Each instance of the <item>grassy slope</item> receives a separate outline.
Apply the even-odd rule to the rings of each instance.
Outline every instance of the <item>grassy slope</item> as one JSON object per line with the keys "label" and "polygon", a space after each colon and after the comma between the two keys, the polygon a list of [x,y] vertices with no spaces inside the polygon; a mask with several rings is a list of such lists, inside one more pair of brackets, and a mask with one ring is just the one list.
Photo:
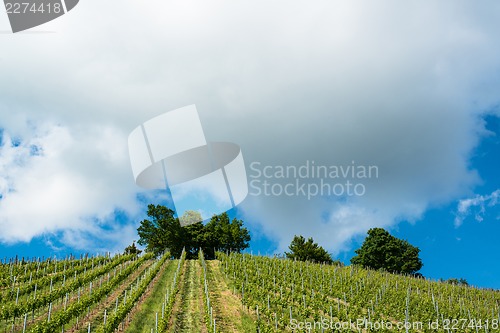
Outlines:
{"label": "grassy slope", "polygon": [[210,286],[210,297],[213,303],[215,317],[218,324],[217,324],[219,332],[256,332],[255,319],[249,314],[243,310],[241,301],[229,288],[220,269],[220,262],[216,260],[207,261],[208,279]]}
{"label": "grassy slope", "polygon": [[207,329],[204,321],[203,290],[200,282],[201,270],[201,266],[197,260],[187,260],[185,270],[181,278],[180,285],[181,283],[180,289],[172,315],[172,322],[170,326],[170,332],[174,333],[189,333],[193,332],[202,333],[206,333]]}
{"label": "grassy slope", "polygon": [[[337,290],[349,293],[349,288],[341,286],[354,283],[353,291],[357,290],[358,284],[370,289],[373,284],[390,285],[386,293],[395,293],[393,286],[398,284],[403,293],[401,306],[402,312],[408,284],[412,284],[412,300],[414,308],[428,301],[433,292],[439,303],[441,311],[445,311],[461,298],[467,301],[467,311],[477,312],[488,302],[493,305],[486,313],[493,318],[500,316],[500,296],[498,291],[488,291],[454,286],[383,273],[356,269],[353,276],[348,266],[343,268],[335,268],[334,288],[345,288]],[[201,276],[202,269],[198,260],[186,260],[179,277],[179,288],[171,318],[169,332],[181,333],[185,332],[208,333],[204,315],[204,294]],[[221,270],[221,262],[217,260],[207,261],[207,273],[211,303],[216,320],[218,333],[233,332],[256,332],[255,315],[244,310],[238,295],[234,293],[230,278],[226,279]],[[145,294],[145,299],[130,316],[132,320],[125,331],[132,333],[149,333],[155,324],[155,314],[158,312],[160,318],[166,291],[170,288],[177,265],[176,260],[169,263],[158,274],[158,279],[150,291]],[[86,321],[102,322],[101,315],[105,307],[114,308],[114,296],[111,296],[91,310],[91,318],[80,318],[80,328],[86,332]],[[147,265],[146,263],[121,284],[114,292],[121,293],[128,285]],[[332,277],[328,269],[324,269],[326,276],[324,287],[326,295],[331,287],[330,281]],[[390,313],[382,318],[393,321],[403,315]],[[368,305],[360,303],[351,308],[360,308],[363,314],[367,313]],[[330,295],[333,304],[339,303],[343,306],[348,305],[341,298],[337,299]],[[0,332],[9,331],[10,322],[0,327]],[[70,327],[74,325],[74,319],[66,324],[66,332],[71,332]],[[312,277],[320,279],[322,271],[313,271]],[[309,286],[307,280],[304,287],[316,289],[316,285]],[[335,281],[340,277],[343,281],[340,286]],[[18,318],[16,332],[20,331]],[[425,308],[433,311],[432,305]],[[61,305],[57,302],[54,309]],[[489,332],[496,332],[499,330],[489,330]],[[292,265],[302,265],[297,262]],[[386,297],[382,300],[393,298]]]}
{"label": "grassy slope", "polygon": [[135,333],[151,333],[151,328],[155,328],[156,318],[157,311],[160,320],[161,314],[162,305],[165,299],[166,291],[170,288],[177,265],[178,260],[173,260],[168,263],[168,265],[162,273],[154,287],[151,293],[141,305],[136,313],[135,313],[131,322],[127,327],[126,332]]}

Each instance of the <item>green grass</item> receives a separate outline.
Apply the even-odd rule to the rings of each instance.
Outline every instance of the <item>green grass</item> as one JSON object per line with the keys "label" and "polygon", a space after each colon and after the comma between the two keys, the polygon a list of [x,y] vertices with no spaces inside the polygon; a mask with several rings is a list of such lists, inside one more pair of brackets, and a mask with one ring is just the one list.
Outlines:
{"label": "green grass", "polygon": [[256,332],[256,328],[255,319],[248,312],[244,311],[240,300],[236,295],[232,293],[232,288],[229,286],[220,269],[220,262],[216,260],[207,261],[207,269],[208,273],[207,277],[210,285],[211,298],[215,309],[218,322],[218,329],[222,332],[240,332],[244,333],[249,332]]}
{"label": "green grass", "polygon": [[171,328],[170,332],[180,333],[183,332],[201,332],[206,331],[204,324],[203,296],[202,287],[199,281],[200,281],[201,268],[197,260],[186,260],[187,267],[182,278],[180,294],[178,295],[180,303],[174,312],[174,323]]}
{"label": "green grass", "polygon": [[167,263],[167,266],[160,277],[159,281],[155,284],[151,293],[141,305],[139,311],[134,315],[132,320],[126,331],[132,333],[151,333],[151,328],[155,328],[156,314],[158,311],[158,318],[161,319],[162,302],[164,303],[166,291],[170,288],[177,266],[178,260],[173,260]]}

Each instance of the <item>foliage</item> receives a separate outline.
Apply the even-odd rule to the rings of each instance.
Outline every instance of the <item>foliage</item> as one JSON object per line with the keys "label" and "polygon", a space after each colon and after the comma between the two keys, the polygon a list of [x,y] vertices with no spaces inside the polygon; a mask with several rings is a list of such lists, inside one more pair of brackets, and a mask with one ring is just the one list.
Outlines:
{"label": "foliage", "polygon": [[[112,261],[103,266],[94,269],[90,271],[80,272],[80,274],[76,274],[74,279],[52,290],[46,290],[43,293],[42,290],[38,289],[38,293],[34,293],[35,297],[31,297],[24,301],[18,303],[14,301],[3,304],[0,310],[0,319],[5,319],[18,317],[25,313],[36,310],[53,302],[63,297],[68,293],[104,275],[120,264],[132,259],[133,256],[118,256]],[[47,276],[42,280],[36,280],[41,285],[49,286],[51,280],[51,276]]]}
{"label": "foliage", "polygon": [[351,259],[351,263],[378,270],[383,269],[393,273],[397,273],[414,274],[422,268],[423,264],[419,256],[420,249],[411,245],[405,240],[399,239],[391,235],[385,230],[381,228],[373,228],[368,231],[368,236],[360,248],[354,252],[358,255]]}
{"label": "foliage", "polygon": [[243,250],[249,247],[249,242],[251,238],[247,229],[243,227],[243,221],[236,219],[234,219],[230,222],[227,212],[220,215],[214,215],[204,228],[204,231],[202,244],[204,244],[203,252],[207,258],[215,258],[215,254],[214,249],[225,252],[235,252],[239,253]]}
{"label": "foliage", "polygon": [[[38,323],[32,328],[30,332],[35,333],[50,333],[57,332],[63,324],[68,323],[73,318],[81,315],[91,306],[100,302],[102,298],[109,294],[113,290],[131,274],[140,267],[146,260],[151,259],[151,255],[146,255],[136,260],[107,282],[90,293],[81,297],[78,302],[74,302],[65,309],[54,314],[50,321],[42,322]],[[76,291],[76,288],[71,289]]]}
{"label": "foliage", "polygon": [[174,257],[179,257],[182,251],[182,246],[178,245],[182,242],[182,230],[178,219],[174,215],[174,211],[162,205],[152,205],[148,205],[148,210],[147,215],[151,218],[142,221],[138,229],[138,234],[140,238],[138,244],[146,246],[146,251],[158,255],[168,249]]}
{"label": "foliage", "polygon": [[[336,266],[235,253],[227,254],[218,252],[217,256],[220,261],[220,269],[241,300],[245,308],[257,315],[258,332],[319,332],[317,323],[326,323],[324,332],[406,332],[405,325],[410,323],[411,328],[408,332],[453,332],[452,327],[456,327],[456,332],[465,333],[490,332],[500,332],[499,308],[500,300],[500,292],[453,285],[380,271],[366,270],[359,266]],[[362,319],[361,325],[356,318]]]}
{"label": "foliage", "polygon": [[122,305],[119,306],[115,312],[110,315],[107,319],[106,324],[100,327],[95,331],[98,333],[112,333],[116,331],[122,321],[131,310],[138,300],[143,294],[149,286],[151,282],[158,273],[163,265],[166,261],[169,255],[165,254],[160,260],[155,263],[153,269],[144,274],[143,278],[140,279],[140,284],[138,284],[131,294]]}
{"label": "foliage", "polygon": [[[202,252],[198,257],[202,270],[198,280],[183,272],[185,254],[177,263],[177,270],[173,278],[169,274],[167,283],[172,285],[166,290],[165,299],[161,308],[157,308],[158,332],[177,331],[177,327],[170,327],[172,317],[175,313],[174,304],[187,302],[179,293],[179,286],[189,283],[201,283],[206,291],[197,295],[197,301],[205,301],[204,315],[208,331],[214,332],[213,320],[221,314],[212,314],[211,308],[216,309],[224,299],[214,296],[223,291],[236,294],[255,321],[256,329],[240,331],[265,333],[269,332],[308,331],[307,326],[321,321],[337,326],[359,317],[373,323],[385,323],[393,326],[380,329],[362,329],[352,325],[341,329],[342,332],[404,332],[403,323],[423,323],[422,328],[412,327],[411,332],[451,332],[453,327],[460,333],[500,332],[500,292],[466,286],[467,280],[454,278],[437,282],[415,277],[392,274],[385,271],[366,270],[354,265],[345,267],[243,254],[217,252],[220,262],[216,266],[225,282],[219,285],[210,278]],[[77,261],[69,260],[48,263],[38,262],[0,264],[0,279],[11,277],[11,285],[0,289],[0,293],[5,295],[0,311],[3,316],[1,330],[22,332],[22,318],[28,319],[26,332],[39,333],[50,333],[64,331],[76,331],[75,318],[85,325],[80,330],[87,331],[88,322],[92,323],[92,332],[114,332],[127,316],[137,316],[133,308],[141,305],[141,299],[152,296],[145,292],[153,286],[155,276],[160,280],[167,277],[159,271],[170,255],[153,261],[153,253],[139,257],[132,255],[111,257],[99,257]],[[36,288],[17,300],[9,297],[27,289],[28,285]],[[46,272],[42,278],[30,279],[37,270]],[[293,323],[304,323],[304,329],[294,329]],[[97,316],[85,316],[95,309]],[[115,303],[109,296],[116,296]],[[150,314],[155,319],[155,311]],[[144,327],[148,332],[152,327]]]}
{"label": "foliage", "polygon": [[170,318],[172,314],[174,305],[176,298],[176,296],[179,291],[179,285],[181,270],[185,263],[186,253],[183,249],[179,262],[178,260],[178,265],[170,288],[170,292],[165,302],[164,315],[162,319],[160,320],[157,332],[164,333],[162,332],[167,332],[169,323],[170,323]]}
{"label": "foliage", "polygon": [[[159,205],[148,205],[148,216],[151,218],[142,221],[138,231],[140,238],[138,244],[146,246],[146,251],[158,254],[168,249],[172,255],[177,258],[181,255],[184,248],[188,259],[196,258],[201,248],[208,258],[215,258],[214,248],[226,252],[240,252],[249,246],[250,236],[248,230],[244,228],[242,220],[234,219],[230,222],[227,213],[219,215],[214,215],[208,223],[204,225],[200,222],[189,224],[183,227],[178,219],[174,215],[174,211],[166,207]],[[197,212],[188,215],[193,217]]]}
{"label": "foliage", "polygon": [[[60,282],[64,282],[66,277],[75,276],[81,273],[94,268],[95,266],[99,266],[105,263],[112,262],[111,258],[105,257],[96,257],[91,260],[85,259],[78,262],[72,261],[63,261],[62,263],[63,268],[58,271],[56,266],[52,271],[56,271],[57,273],[46,274],[46,270],[38,269],[42,265],[31,267],[32,271],[28,271],[28,266],[32,266],[31,264],[27,264],[24,275],[16,275],[16,283],[20,284],[17,290],[11,289],[7,292],[8,289],[4,289],[4,293],[0,293],[0,302],[4,304],[9,302],[13,302],[16,298],[33,293],[35,288],[37,289],[39,295],[43,292],[44,288],[48,288],[52,282],[53,286]],[[3,287],[12,284],[12,278],[10,277],[3,280],[10,282],[4,285],[0,284]],[[0,311],[0,318],[3,318],[3,311]],[[127,258],[122,259],[126,260]]]}
{"label": "foliage", "polygon": [[138,255],[143,252],[137,248],[134,241],[132,245],[130,245],[125,248],[124,253],[126,255],[130,254],[137,255]]}
{"label": "foliage", "polygon": [[302,261],[321,262],[330,264],[334,263],[329,253],[325,249],[314,242],[312,237],[307,240],[307,242],[303,236],[295,236],[289,247],[291,252],[285,252],[286,258]]}
{"label": "foliage", "polygon": [[462,278],[459,279],[455,278],[451,278],[445,281],[441,279],[442,282],[445,282],[454,285],[458,285],[467,286],[469,285],[466,279]]}

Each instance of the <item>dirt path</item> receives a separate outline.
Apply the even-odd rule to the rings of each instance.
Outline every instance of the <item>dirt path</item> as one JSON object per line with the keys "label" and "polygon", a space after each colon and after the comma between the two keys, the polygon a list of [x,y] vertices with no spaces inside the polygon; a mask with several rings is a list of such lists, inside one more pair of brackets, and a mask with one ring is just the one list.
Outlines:
{"label": "dirt path", "polygon": [[173,333],[194,333],[192,332],[208,333],[204,319],[203,292],[201,281],[201,266],[197,260],[187,260],[183,274],[180,281],[180,291],[177,297],[176,303],[173,310],[172,317],[172,322],[170,326],[170,332]]}
{"label": "dirt path", "polygon": [[217,323],[217,329],[221,332],[256,332],[255,321],[248,313],[243,310],[241,301],[229,288],[220,270],[220,262],[217,260],[207,261],[208,279],[210,286],[210,296],[214,313]]}

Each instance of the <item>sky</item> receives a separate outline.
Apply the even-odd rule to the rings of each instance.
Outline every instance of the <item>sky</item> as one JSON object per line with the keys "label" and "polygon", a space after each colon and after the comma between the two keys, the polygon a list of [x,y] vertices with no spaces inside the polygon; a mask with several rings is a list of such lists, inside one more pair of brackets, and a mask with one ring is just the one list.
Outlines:
{"label": "sky", "polygon": [[[462,1],[318,1],[313,4],[303,1],[155,1],[112,0],[101,2],[86,0],[60,18],[25,32],[12,34],[6,14],[0,13],[0,256],[64,256],[70,253],[120,251],[138,237],[136,231],[149,203],[169,203],[165,193],[140,189],[133,181],[126,140],[131,131],[145,121],[170,110],[196,103],[207,140],[238,143],[242,150],[250,186],[248,197],[230,215],[243,219],[252,234],[251,252],[264,254],[283,253],[295,234],[310,237],[347,264],[371,227],[383,227],[421,249],[424,275],[433,279],[457,277],[481,287],[500,288],[500,249],[496,237],[500,231],[499,131],[500,103],[500,3],[489,1],[478,3]],[[308,177],[281,176],[280,169],[298,169],[305,165],[323,166],[329,170],[376,167],[377,172],[371,175]],[[313,193],[322,180],[335,188],[336,193]],[[264,193],[265,180],[276,191]],[[347,195],[349,181],[358,192]],[[291,193],[278,193],[288,185]],[[304,194],[301,185],[312,190]]]}

